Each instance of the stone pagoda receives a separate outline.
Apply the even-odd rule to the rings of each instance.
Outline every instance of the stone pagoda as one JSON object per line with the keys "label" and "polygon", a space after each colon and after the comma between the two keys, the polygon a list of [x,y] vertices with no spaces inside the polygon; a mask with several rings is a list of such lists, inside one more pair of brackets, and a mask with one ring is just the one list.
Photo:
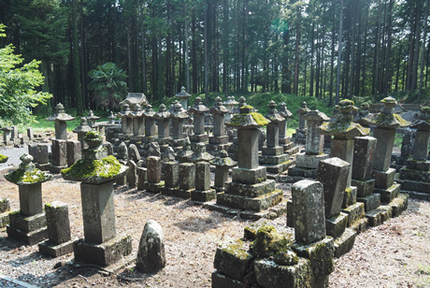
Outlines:
{"label": "stone pagoda", "polygon": [[96,126],[96,121],[100,119],[100,117],[99,116],[95,116],[92,110],[89,110],[89,114],[85,117],[87,120],[88,124],[91,128],[95,128]]}
{"label": "stone pagoda", "polygon": [[186,139],[186,137],[183,132],[183,128],[184,120],[188,118],[189,118],[189,116],[186,111],[180,103],[176,103],[174,111],[170,114],[170,117],[172,125],[172,139],[171,144],[176,151],[180,150],[185,143]]}
{"label": "stone pagoda", "polygon": [[[154,117],[156,113],[153,109],[151,104],[148,104],[143,114],[143,116],[145,119],[145,137],[143,138],[144,148],[145,152],[148,148],[150,143],[152,142],[156,142],[157,140],[157,136],[158,132],[156,123],[156,119]],[[145,155],[143,156],[147,156],[149,155]]]}
{"label": "stone pagoda", "polygon": [[171,113],[167,111],[165,104],[161,104],[157,113],[155,113],[154,117],[158,122],[158,142],[160,146],[164,146],[169,144],[172,139],[170,136],[170,121],[169,117],[171,116]]}
{"label": "stone pagoda", "polygon": [[189,113],[193,115],[194,121],[194,134],[189,136],[190,138],[191,143],[192,143],[208,142],[208,134],[205,133],[205,115],[209,110],[204,104],[203,106],[202,100],[200,97],[196,97],[195,101],[193,106],[192,106],[188,109]]}
{"label": "stone pagoda", "polygon": [[56,113],[50,117],[45,119],[47,120],[45,121],[55,121],[55,131],[56,139],[67,140],[67,126],[66,121],[70,121],[75,119],[75,117],[73,117],[65,113],[64,106],[60,103],[58,103],[55,108],[56,109]]}
{"label": "stone pagoda", "polygon": [[186,92],[186,89],[183,85],[181,88],[181,91],[177,94],[174,96],[177,97],[181,100],[179,100],[182,107],[186,110],[188,109],[188,100],[191,96],[192,95]]}
{"label": "stone pagoda", "polygon": [[119,163],[113,155],[107,156],[107,149],[101,146],[103,139],[99,132],[88,132],[84,139],[89,148],[83,150],[83,158],[67,169],[62,170],[61,173],[64,179],[81,182],[81,188],[82,210],[84,229],[84,238],[74,242],[73,248],[76,261],[99,265],[104,267],[119,261],[122,257],[130,254],[132,250],[131,236],[119,236],[116,234],[115,219],[115,212],[113,182],[118,178],[126,175],[129,168]]}
{"label": "stone pagoda", "polygon": [[390,168],[392,151],[397,128],[401,128],[409,126],[410,122],[406,121],[399,115],[394,113],[394,109],[397,105],[397,101],[393,97],[389,96],[380,101],[384,105],[381,112],[376,114],[371,115],[367,118],[368,124],[377,126],[374,130],[373,135],[377,140],[373,161],[373,175],[375,179],[375,186],[374,193],[379,193],[381,202],[384,203],[389,203],[399,195],[400,185],[395,182],[394,179],[396,171],[394,168]]}
{"label": "stone pagoda", "polygon": [[217,152],[223,150],[227,150],[228,146],[229,146],[228,141],[228,135],[226,134],[225,115],[230,111],[226,107],[222,105],[222,101],[221,97],[216,97],[214,106],[210,108],[209,112],[213,115],[213,136],[209,137],[208,151],[212,151]]}
{"label": "stone pagoda", "polygon": [[360,136],[365,136],[370,132],[368,128],[363,128],[360,124],[353,122],[353,116],[351,112],[357,110],[352,100],[345,99],[338,102],[340,103],[334,107],[340,112],[334,122],[327,122],[322,124],[319,128],[322,134],[334,136],[331,141],[330,157],[337,157],[349,163],[347,181],[344,197],[343,206],[343,212],[349,214],[348,226],[352,227],[353,225],[364,226],[366,221],[365,216],[364,204],[356,201],[357,187],[351,185],[352,166],[354,155],[354,138]]}
{"label": "stone pagoda", "polygon": [[230,111],[225,115],[225,121],[229,121],[233,116],[234,113],[233,112],[236,107],[239,103],[240,102],[235,101],[235,100],[234,96],[228,96],[226,102],[225,100],[222,104]]}
{"label": "stone pagoda", "polygon": [[299,126],[296,130],[296,133],[293,134],[291,140],[297,144],[305,144],[306,138],[306,120],[302,117],[307,114],[310,110],[307,106],[306,102],[305,101],[301,103],[301,108],[297,109],[296,112],[299,116]]}
{"label": "stone pagoda", "polygon": [[246,218],[258,218],[265,217],[263,213],[258,213],[271,207],[281,202],[284,194],[279,190],[275,190],[275,181],[267,179],[265,166],[259,166],[258,149],[258,145],[259,127],[264,126],[270,123],[264,116],[254,111],[253,107],[249,106],[243,106],[240,110],[240,114],[236,114],[226,125],[238,129],[238,167],[232,169],[232,181],[226,184],[225,192],[218,193],[217,198],[217,204],[241,210],[247,210],[240,213],[241,217]]}
{"label": "stone pagoda", "polygon": [[286,103],[282,102],[279,107],[279,113],[285,120],[279,123],[279,144],[284,147],[284,152],[290,155],[297,154],[295,153],[299,152],[299,147],[294,145],[294,142],[291,142],[291,138],[287,136],[288,125],[287,124],[288,120],[291,118],[292,114],[287,108]]}
{"label": "stone pagoda", "polygon": [[406,167],[400,169],[401,189],[415,198],[430,200],[430,161],[428,160],[428,147],[430,135],[430,106],[421,107],[421,113],[418,119],[413,122],[409,127],[417,129],[413,149],[413,154],[412,159],[408,159]]}
{"label": "stone pagoda", "polygon": [[43,209],[42,196],[42,183],[51,179],[52,175],[46,173],[40,170],[32,163],[34,157],[28,154],[24,154],[19,158],[22,162],[17,170],[5,175],[5,179],[19,186],[19,196],[20,210],[10,213],[9,216],[10,223],[7,227],[8,236],[24,242],[28,245],[33,245],[47,238],[48,238],[48,233],[45,214]]}
{"label": "stone pagoda", "polygon": [[132,140],[135,142],[141,142],[145,134],[145,119],[143,115],[144,111],[143,112],[143,108],[140,104],[136,104],[134,105],[133,118],[133,135]]}
{"label": "stone pagoda", "polygon": [[279,141],[280,129],[281,124],[286,122],[285,118],[280,115],[276,109],[277,105],[272,99],[267,106],[269,107],[269,111],[264,117],[271,122],[266,125],[267,133],[267,146],[262,148],[262,154],[259,158],[259,162],[265,166],[267,173],[278,174],[286,170],[289,166],[293,164],[293,161],[289,159],[289,155],[284,153],[284,147],[279,145]]}
{"label": "stone pagoda", "polygon": [[122,133],[118,135],[118,138],[123,141],[125,140],[129,140],[133,135],[133,113],[130,108],[128,104],[123,104],[124,110],[122,111],[117,113],[117,116],[121,118],[121,123]]}
{"label": "stone pagoda", "polygon": [[223,150],[221,150],[218,157],[217,157],[209,162],[216,167],[215,170],[214,187],[217,192],[221,192],[225,190],[225,185],[228,181],[229,172],[230,168],[231,168],[237,165],[237,163],[231,159],[228,155],[227,151]]}
{"label": "stone pagoda", "polygon": [[80,126],[78,126],[72,131],[77,134],[78,141],[80,141],[81,145],[82,148],[86,148],[84,140],[84,138],[87,132],[91,131],[93,129],[88,125],[87,118],[85,117],[81,117],[81,121]]}

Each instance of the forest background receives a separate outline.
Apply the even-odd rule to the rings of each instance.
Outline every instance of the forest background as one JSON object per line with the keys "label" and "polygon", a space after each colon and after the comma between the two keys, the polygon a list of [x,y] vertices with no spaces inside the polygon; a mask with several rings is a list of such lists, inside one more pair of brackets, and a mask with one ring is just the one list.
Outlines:
{"label": "forest background", "polygon": [[260,0],[0,0],[0,22],[6,25],[6,38],[0,38],[0,48],[12,43],[17,54],[21,54],[27,62],[36,59],[41,61],[40,70],[45,78],[40,90],[53,94],[50,105],[44,106],[48,115],[59,101],[69,108],[75,108],[81,116],[84,110],[97,109],[93,91],[88,89],[90,71],[108,62],[112,62],[129,76],[125,79],[129,92],[143,92],[154,105],[166,101],[180,91],[180,86],[186,86],[189,93],[205,95],[206,104],[217,95],[246,95],[252,93],[270,97],[277,94],[303,96],[321,100],[330,108],[342,98],[376,101],[388,95],[410,102],[422,101],[428,94],[430,44],[427,37],[429,0],[310,0],[306,1]]}

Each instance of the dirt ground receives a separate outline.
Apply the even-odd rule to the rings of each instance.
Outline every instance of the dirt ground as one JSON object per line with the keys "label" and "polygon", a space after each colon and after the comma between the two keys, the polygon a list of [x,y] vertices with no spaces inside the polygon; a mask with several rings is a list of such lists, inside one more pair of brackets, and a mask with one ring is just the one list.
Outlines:
{"label": "dirt ground", "polygon": [[[214,269],[213,262],[217,244],[226,240],[243,237],[243,229],[251,222],[227,217],[220,213],[206,210],[189,200],[138,191],[121,186],[115,189],[116,226],[118,234],[130,234],[133,240],[133,250],[135,254],[145,222],[153,218],[163,227],[165,235],[165,246],[167,266],[157,274],[141,274],[134,269],[133,265],[129,265],[117,275],[89,266],[77,267],[73,266],[73,253],[56,259],[39,253],[37,246],[25,246],[7,237],[5,230],[0,231],[0,273],[19,280],[41,287],[211,287],[211,273]],[[330,287],[430,287],[430,206],[428,202],[410,200],[408,209],[399,217],[390,220],[378,227],[369,229],[357,237],[353,250],[335,261],[335,270],[330,277]],[[64,180],[58,176],[52,181],[42,184],[44,204],[56,200],[68,203],[72,237],[76,239],[83,237],[83,230],[79,183]],[[0,174],[1,197],[10,198],[12,210],[17,210],[19,205],[17,186],[8,182]],[[281,185],[287,198],[290,193],[288,185]],[[285,224],[285,217],[279,217],[276,222]]]}

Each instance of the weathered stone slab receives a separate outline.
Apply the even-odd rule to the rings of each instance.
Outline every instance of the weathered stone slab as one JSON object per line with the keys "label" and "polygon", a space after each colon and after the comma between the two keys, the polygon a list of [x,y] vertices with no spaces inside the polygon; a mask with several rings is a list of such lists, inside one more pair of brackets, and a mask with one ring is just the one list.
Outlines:
{"label": "weathered stone slab", "polygon": [[30,216],[38,214],[43,213],[42,194],[41,183],[36,183],[28,185],[19,185],[19,192],[20,212],[25,215]]}
{"label": "weathered stone slab", "polygon": [[283,192],[279,190],[276,190],[272,192],[258,197],[252,198],[237,195],[227,194],[223,192],[217,194],[217,204],[227,206],[232,208],[236,208],[255,211],[260,211],[265,210],[281,202],[282,200]]}
{"label": "weathered stone slab", "polygon": [[317,180],[323,184],[324,193],[325,213],[326,218],[330,218],[340,213],[342,207],[342,203],[344,199],[344,194],[351,166],[348,162],[344,161],[337,157],[333,157],[325,160],[320,161],[317,174]]}
{"label": "weathered stone slab", "polygon": [[375,188],[374,193],[376,193],[380,194],[380,199],[382,203],[388,203],[390,202],[399,195],[401,185],[396,183],[387,189],[383,189]]}
{"label": "weathered stone slab", "polygon": [[357,188],[353,186],[350,186],[345,189],[344,197],[342,205],[342,208],[345,208],[356,203],[357,193]]}
{"label": "weathered stone slab", "polygon": [[376,193],[374,193],[370,195],[365,197],[357,197],[357,201],[360,202],[364,203],[366,212],[371,211],[377,208],[381,203],[380,198],[380,194]]}
{"label": "weathered stone slab", "polygon": [[249,185],[250,184],[245,184],[234,182],[227,183],[225,193],[243,196],[250,197],[252,198],[261,196],[271,192],[275,190],[275,186],[276,182],[273,180],[267,180],[267,181],[260,183]]}
{"label": "weathered stone slab", "polygon": [[395,129],[386,129],[378,127],[374,129],[373,135],[377,140],[377,144],[374,153],[373,168],[374,170],[385,171],[390,167],[391,160],[391,156],[393,148],[394,140],[396,132]]}
{"label": "weathered stone slab", "polygon": [[147,180],[147,168],[141,167],[137,167],[137,168],[138,186],[139,187],[137,187],[139,191],[145,190],[145,184]]}
{"label": "weathered stone slab", "polygon": [[179,164],[179,188],[182,190],[193,190],[195,189],[195,185],[196,169],[195,164],[191,163],[183,163]]}
{"label": "weathered stone slab", "polygon": [[[9,214],[10,222],[10,226],[19,230],[25,233],[31,232],[42,228],[46,229],[46,218],[44,213],[37,214],[32,216],[26,216],[22,214],[18,211],[14,211]],[[48,237],[47,232],[46,230],[46,237]]]}
{"label": "weathered stone slab", "polygon": [[76,162],[82,158],[81,146],[81,142],[76,140],[68,140],[67,143],[67,165],[70,166],[71,166]]}
{"label": "weathered stone slab", "polygon": [[326,235],[325,224],[324,197],[323,186],[320,182],[309,180],[303,180],[296,183],[292,186],[292,195],[294,220],[295,236],[296,241],[303,243],[312,243],[323,239]]}
{"label": "weathered stone slab", "polygon": [[[393,185],[396,172],[395,168],[390,168],[384,171],[373,170],[373,178],[375,178],[375,188],[386,189]],[[400,173],[401,173],[400,176],[403,173],[401,172],[405,170],[403,168]]]}
{"label": "weathered stone slab", "polygon": [[326,234],[335,238],[336,238],[341,235],[344,231],[348,224],[348,214],[342,212],[337,215],[333,216],[330,218],[326,219]]}
{"label": "weathered stone slab", "polygon": [[267,178],[266,173],[266,167],[262,166],[257,167],[259,168],[251,169],[247,169],[236,167],[232,169],[232,181],[235,182],[246,184],[253,184],[260,183],[266,181]]}
{"label": "weathered stone slab", "polygon": [[335,248],[334,257],[338,258],[347,253],[352,249],[355,242],[355,237],[356,239],[357,232],[352,229],[348,228],[346,228],[342,235],[334,240],[334,250]]}
{"label": "weathered stone slab", "polygon": [[[352,166],[352,179],[364,181],[370,179],[372,175],[372,167],[374,154],[374,150],[377,142],[376,138],[368,136],[364,136],[362,137],[356,137],[354,141],[354,156]],[[351,185],[358,186],[353,184]]]}
{"label": "weathered stone slab", "polygon": [[238,240],[225,243],[218,246],[216,251],[214,263],[214,267],[220,272],[234,279],[242,280],[250,269],[253,260],[253,256],[248,253],[249,246],[249,242],[242,241],[238,239]]}
{"label": "weathered stone slab", "polygon": [[148,168],[147,177],[147,181],[153,183],[157,183],[161,182],[161,158],[156,156],[149,156],[147,159],[147,170]]}
{"label": "weathered stone slab", "polygon": [[145,225],[140,241],[139,246],[136,262],[136,268],[139,272],[144,273],[152,273],[156,272],[165,267],[166,263],[165,251],[164,244],[164,233],[162,228],[157,222],[153,220],[149,220]]}
{"label": "weathered stone slab", "polygon": [[429,173],[430,169],[430,160],[418,161],[414,159],[411,159],[407,161],[407,163],[406,168],[408,169],[425,171],[425,172]]}
{"label": "weathered stone slab", "polygon": [[388,205],[392,207],[392,217],[396,217],[400,215],[401,213],[407,209],[408,205],[409,196],[410,195],[401,193],[399,196],[392,200]]}
{"label": "weathered stone slab", "polygon": [[304,153],[298,153],[296,156],[296,166],[303,168],[308,168],[317,169],[320,161],[329,158],[328,154],[308,155]]}
{"label": "weathered stone slab", "polygon": [[352,179],[351,181],[351,185],[355,187],[357,187],[357,197],[366,197],[372,194],[375,186],[375,179],[363,180],[358,180]]}
{"label": "weathered stone slab", "polygon": [[59,201],[55,201],[45,205],[46,220],[48,229],[49,241],[55,244],[59,244],[67,242],[71,239],[70,225],[69,221],[68,208],[67,204]]}
{"label": "weathered stone slab", "polygon": [[353,204],[342,210],[342,212],[346,213],[349,217],[349,221],[348,226],[352,226],[355,222],[365,217],[364,203],[358,202],[354,204]]}
{"label": "weathered stone slab", "polygon": [[227,288],[225,287],[234,288],[241,288],[245,287],[245,283],[241,281],[237,280],[218,272],[216,269],[212,274],[212,279],[211,277],[212,283],[212,288]]}

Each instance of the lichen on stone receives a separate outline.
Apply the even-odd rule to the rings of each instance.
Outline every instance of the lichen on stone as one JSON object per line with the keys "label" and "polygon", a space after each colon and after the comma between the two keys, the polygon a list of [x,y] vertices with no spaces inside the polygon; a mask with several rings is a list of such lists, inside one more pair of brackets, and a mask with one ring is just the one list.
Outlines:
{"label": "lichen on stone", "polygon": [[120,164],[118,160],[114,156],[110,155],[109,156],[99,160],[82,159],[78,161],[70,167],[62,170],[61,173],[64,178],[77,181],[93,182],[99,182],[100,179],[109,180],[115,178],[129,169],[125,166]]}
{"label": "lichen on stone", "polygon": [[250,253],[259,258],[264,258],[274,256],[279,252],[283,251],[286,252],[290,250],[290,247],[293,242],[293,240],[278,233],[275,227],[271,225],[264,225],[259,228],[255,236],[255,240],[251,243],[250,248]]}
{"label": "lichen on stone", "polygon": [[26,185],[39,183],[44,182],[50,180],[52,176],[51,175],[44,172],[39,169],[35,168],[36,169],[27,170],[17,169],[10,173],[5,175],[6,180],[7,180],[18,185]]}
{"label": "lichen on stone", "polygon": [[10,158],[8,156],[1,154],[0,155],[0,163],[4,163]]}

